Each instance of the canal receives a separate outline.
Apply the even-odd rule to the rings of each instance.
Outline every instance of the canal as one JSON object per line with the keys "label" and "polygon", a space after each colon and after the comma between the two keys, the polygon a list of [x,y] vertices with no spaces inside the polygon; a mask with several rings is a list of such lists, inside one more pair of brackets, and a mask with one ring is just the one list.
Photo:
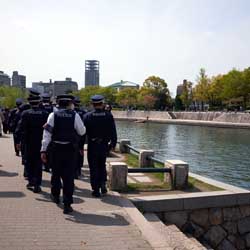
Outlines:
{"label": "canal", "polygon": [[234,185],[245,188],[250,189],[250,130],[245,129],[230,129],[206,127],[178,125],[151,123],[138,123],[127,121],[116,121],[117,127],[118,139],[130,139],[132,146],[141,149],[151,149],[155,150],[156,157],[163,160],[172,159],[181,159],[189,164],[191,172],[195,173]]}

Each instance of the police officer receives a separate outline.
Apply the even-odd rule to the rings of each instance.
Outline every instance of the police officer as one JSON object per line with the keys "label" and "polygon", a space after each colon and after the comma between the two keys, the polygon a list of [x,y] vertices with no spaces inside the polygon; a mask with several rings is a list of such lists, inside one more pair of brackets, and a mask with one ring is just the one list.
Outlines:
{"label": "police officer", "polygon": [[45,93],[46,94],[43,94],[41,95],[42,99],[42,105],[43,107],[49,114],[53,112],[53,107],[51,101],[51,97],[50,95]]}
{"label": "police officer", "polygon": [[47,123],[44,127],[44,131],[41,152],[41,157],[44,163],[47,161],[46,153],[49,143],[52,143],[51,149],[52,153],[51,163],[52,167],[51,188],[51,198],[56,204],[60,203],[60,190],[62,186],[61,179],[63,183],[63,193],[64,213],[66,214],[73,211],[71,205],[73,202],[74,180],[76,153],[78,150],[78,136],[83,136],[85,133],[85,128],[80,117],[72,108],[73,101],[74,97],[70,95],[60,95],[58,98],[59,109],[49,115]]}
{"label": "police officer", "polygon": [[111,113],[104,110],[104,97],[100,95],[96,95],[91,97],[91,99],[94,109],[93,111],[87,113],[84,118],[84,122],[86,129],[86,134],[88,138],[88,160],[90,171],[90,177],[91,185],[93,190],[92,195],[95,197],[101,197],[100,190],[102,194],[107,193],[106,183],[107,179],[106,164],[106,158],[108,153],[110,149],[114,149],[116,145],[117,141],[117,136],[115,123],[113,117]]}
{"label": "police officer", "polygon": [[[23,130],[22,132],[21,125],[21,117],[18,123],[15,132],[15,134],[16,140],[18,144],[17,144],[18,146],[21,142],[20,150],[21,150],[22,161],[22,165],[24,165],[24,172],[23,176],[26,178],[28,178],[28,174],[26,164],[26,156],[25,149],[26,151],[25,140],[24,136],[25,134]],[[31,107],[31,105],[27,103],[23,103],[19,108],[21,115],[26,110],[30,109]]]}
{"label": "police officer", "polygon": [[31,109],[24,111],[21,118],[20,125],[20,129],[23,134],[23,140],[25,147],[25,153],[26,167],[28,175],[28,180],[27,189],[33,190],[34,193],[38,193],[41,192],[42,170],[42,162],[40,157],[41,141],[42,141],[43,127],[47,120],[48,116],[48,112],[41,108],[39,104],[40,104],[41,100],[39,96],[29,96],[28,100],[31,106]]}
{"label": "police officer", "polygon": [[[75,173],[75,179],[78,179],[81,175],[81,168],[83,167],[84,157],[84,151],[79,150],[77,154],[76,166]],[[78,113],[82,120],[83,121],[84,114],[87,112],[82,108],[80,107],[80,103],[81,103],[79,98],[77,97],[75,97],[74,100],[74,110]],[[85,141],[85,136],[81,136],[79,139],[79,145],[80,149],[82,144],[83,146]]]}
{"label": "police officer", "polygon": [[23,102],[24,101],[20,98],[17,98],[16,101],[16,108],[15,108],[10,111],[9,118],[9,130],[12,134],[13,133],[14,148],[15,150],[16,156],[19,156],[19,150],[17,146],[16,135],[15,137],[15,132],[18,122],[19,121],[21,116],[20,114],[20,110],[19,108]]}

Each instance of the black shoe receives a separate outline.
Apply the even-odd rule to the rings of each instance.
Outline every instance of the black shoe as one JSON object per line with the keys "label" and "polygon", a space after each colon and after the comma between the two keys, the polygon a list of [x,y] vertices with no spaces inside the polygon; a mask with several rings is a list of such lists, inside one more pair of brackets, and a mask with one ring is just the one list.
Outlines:
{"label": "black shoe", "polygon": [[73,212],[73,207],[72,209],[71,205],[64,205],[64,208],[63,213],[66,214]]}
{"label": "black shoe", "polygon": [[53,202],[57,204],[61,203],[60,202],[60,198],[57,196],[52,195],[54,194],[50,194],[50,197]]}
{"label": "black shoe", "polygon": [[106,195],[108,191],[106,187],[106,186],[102,186],[101,188],[101,192],[104,196],[105,193]]}
{"label": "black shoe", "polygon": [[34,185],[33,185],[29,183],[26,185],[26,187],[27,189],[33,191]]}
{"label": "black shoe", "polygon": [[42,190],[40,186],[35,186],[33,190],[34,193],[40,193]]}
{"label": "black shoe", "polygon": [[97,198],[101,197],[101,195],[99,191],[100,190],[95,190],[92,192],[92,196],[97,197]]}

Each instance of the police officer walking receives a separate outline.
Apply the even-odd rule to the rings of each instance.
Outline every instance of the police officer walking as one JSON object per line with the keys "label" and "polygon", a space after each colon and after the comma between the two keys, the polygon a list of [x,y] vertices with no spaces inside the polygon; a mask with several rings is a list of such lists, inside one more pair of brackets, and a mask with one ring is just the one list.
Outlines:
{"label": "police officer walking", "polygon": [[[75,175],[75,179],[79,179],[77,178],[81,176],[81,168],[83,167],[84,157],[84,153],[83,149],[82,151],[79,150],[77,154],[76,164]],[[77,97],[75,97],[74,102],[74,106],[75,106],[74,110],[78,113],[82,120],[83,122],[84,115],[86,112],[85,110],[80,107],[80,103],[81,103],[79,98]],[[79,145],[81,149],[81,145],[84,145],[85,140],[85,136],[81,136],[79,139]]]}
{"label": "police officer walking", "polygon": [[106,183],[107,179],[106,164],[106,158],[108,153],[110,149],[114,149],[116,145],[117,141],[117,136],[115,123],[113,117],[111,113],[104,110],[104,97],[101,95],[96,95],[91,97],[91,99],[94,109],[93,111],[87,113],[84,117],[84,122],[86,129],[86,134],[88,138],[88,160],[90,171],[90,177],[91,185],[93,190],[92,195],[95,197],[101,197],[100,190],[103,195],[107,193]]}
{"label": "police officer walking", "polygon": [[39,96],[29,96],[28,100],[31,106],[31,109],[24,111],[21,118],[20,125],[20,129],[23,134],[23,142],[25,145],[25,152],[26,168],[28,176],[28,180],[27,189],[33,190],[34,193],[38,193],[41,192],[42,170],[42,164],[40,156],[41,143],[42,139],[43,129],[43,125],[47,122],[48,112],[39,107],[40,102],[41,100]]}
{"label": "police officer walking", "polygon": [[[51,148],[52,153],[51,162],[52,169],[51,186],[51,198],[56,204],[60,203],[60,192],[62,185],[63,187],[63,193],[64,213],[66,214],[73,211],[71,205],[73,202],[74,180],[76,154],[79,149],[78,138],[85,134],[85,128],[79,115],[72,109],[72,105],[74,97],[70,95],[61,95],[57,97],[59,106],[58,110],[50,114],[44,129],[41,152],[41,157],[44,163],[47,161],[46,153],[49,143],[52,143]],[[62,178],[63,185],[61,184],[61,180]]]}
{"label": "police officer walking", "polygon": [[16,108],[12,109],[9,114],[9,131],[13,133],[14,147],[16,155],[17,156],[19,156],[19,150],[17,146],[16,135],[15,137],[15,132],[18,122],[19,121],[21,116],[19,107],[21,106],[23,102],[21,98],[17,98],[16,101]]}

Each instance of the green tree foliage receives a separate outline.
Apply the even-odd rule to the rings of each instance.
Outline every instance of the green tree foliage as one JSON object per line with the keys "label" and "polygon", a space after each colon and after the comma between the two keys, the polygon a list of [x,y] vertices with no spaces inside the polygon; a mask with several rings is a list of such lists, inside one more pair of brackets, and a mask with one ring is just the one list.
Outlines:
{"label": "green tree foliage", "polygon": [[194,100],[202,103],[202,110],[203,108],[204,103],[205,103],[209,101],[209,99],[208,92],[210,80],[206,74],[205,69],[203,68],[201,68],[199,74],[197,78],[197,84],[195,87],[193,92]]}
{"label": "green tree foliage", "polygon": [[138,102],[138,89],[130,88],[125,88],[116,93],[116,102],[124,107],[133,107],[137,106]]}
{"label": "green tree foliage", "polygon": [[192,92],[192,83],[188,81],[185,80],[183,84],[182,94],[181,94],[180,98],[182,102],[182,103],[185,107],[185,108],[187,111],[189,107],[192,102],[192,97],[193,99]]}
{"label": "green tree foliage", "polygon": [[114,103],[115,99],[115,95],[116,91],[114,89],[107,87],[92,86],[88,86],[88,87],[83,88],[74,94],[79,97],[81,101],[84,105],[89,106],[91,102],[90,100],[91,96],[98,94],[103,95],[105,99],[105,102],[110,103]]}
{"label": "green tree foliage", "polygon": [[16,99],[19,98],[25,99],[27,95],[26,91],[22,90],[18,88],[5,86],[0,86],[0,106],[11,108],[13,108],[15,105]]}
{"label": "green tree foliage", "polygon": [[161,78],[156,76],[150,76],[144,81],[143,86],[144,89],[150,90],[151,95],[155,97],[155,101],[156,100],[154,105],[155,109],[165,109],[170,103],[170,99],[171,101],[170,93],[167,84],[164,79]]}

